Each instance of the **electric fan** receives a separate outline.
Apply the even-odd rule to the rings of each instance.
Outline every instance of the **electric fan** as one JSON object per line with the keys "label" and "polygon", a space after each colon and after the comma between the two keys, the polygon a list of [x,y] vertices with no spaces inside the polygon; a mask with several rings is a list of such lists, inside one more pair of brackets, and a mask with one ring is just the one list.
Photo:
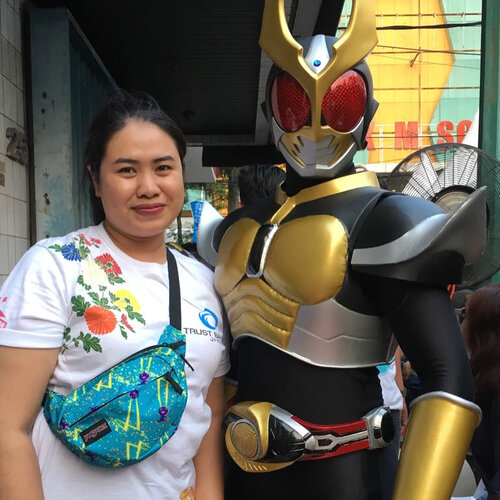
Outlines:
{"label": "electric fan", "polygon": [[478,186],[487,186],[487,240],[485,249],[478,262],[465,268],[463,281],[457,288],[470,288],[476,286],[490,277],[500,269],[500,215],[498,205],[500,205],[500,162],[475,146],[456,143],[446,143],[428,146],[413,153],[400,162],[386,180],[388,190],[406,194],[427,199],[435,203],[447,212],[456,210]]}

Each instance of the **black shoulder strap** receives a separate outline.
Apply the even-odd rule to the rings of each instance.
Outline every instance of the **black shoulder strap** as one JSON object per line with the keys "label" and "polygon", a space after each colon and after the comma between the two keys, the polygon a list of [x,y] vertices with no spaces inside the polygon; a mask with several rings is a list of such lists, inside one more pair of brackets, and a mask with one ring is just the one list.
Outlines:
{"label": "black shoulder strap", "polygon": [[181,304],[180,285],[176,260],[172,252],[171,252],[167,246],[167,260],[169,280],[169,312],[170,324],[180,331],[182,327],[181,318]]}

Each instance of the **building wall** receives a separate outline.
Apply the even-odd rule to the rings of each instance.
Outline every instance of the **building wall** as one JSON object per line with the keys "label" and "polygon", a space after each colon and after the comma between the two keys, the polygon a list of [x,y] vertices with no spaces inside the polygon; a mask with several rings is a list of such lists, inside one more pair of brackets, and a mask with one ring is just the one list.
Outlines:
{"label": "building wall", "polygon": [[12,127],[18,131],[17,140],[22,148],[22,136],[26,137],[25,118],[25,92],[22,57],[22,45],[20,8],[22,0],[0,0],[0,167],[0,285],[4,282],[8,274],[22,255],[29,248],[29,224],[27,167],[6,155],[19,156],[19,150],[12,149],[16,144],[7,135],[7,130]]}
{"label": "building wall", "polygon": [[[367,59],[373,76],[374,96],[380,104],[367,134],[367,149],[356,154],[353,161],[378,172],[391,172],[398,163],[419,148],[446,142],[462,142],[479,107],[481,31],[482,0],[374,0],[376,16],[378,43]],[[353,0],[346,0],[340,26],[347,26]]]}

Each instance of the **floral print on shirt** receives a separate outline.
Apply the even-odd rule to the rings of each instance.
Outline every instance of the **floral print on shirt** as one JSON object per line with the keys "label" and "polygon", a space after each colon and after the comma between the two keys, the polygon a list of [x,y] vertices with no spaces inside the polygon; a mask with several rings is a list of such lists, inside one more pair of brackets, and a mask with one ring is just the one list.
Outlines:
{"label": "floral print on shirt", "polygon": [[[1,309],[0,310],[0,329],[3,329],[7,327],[7,319],[5,314],[3,313]],[[0,297],[0,305],[1,307],[2,303],[6,303],[8,299],[7,297]]]}
{"label": "floral print on shirt", "polygon": [[195,498],[195,491],[193,487],[189,487],[181,492],[180,497],[181,500],[194,500]]}
{"label": "floral print on shirt", "polygon": [[103,253],[94,258],[92,252],[99,249],[102,242],[94,238],[88,238],[81,233],[74,237],[72,242],[64,245],[55,244],[48,247],[56,252],[60,253],[65,260],[80,263],[81,269],[74,295],[71,299],[72,309],[76,316],[84,318],[88,331],[81,331],[77,334],[73,333],[70,327],[66,327],[63,333],[62,353],[73,346],[77,348],[81,346],[85,352],[95,351],[102,352],[100,337],[118,330],[123,338],[127,340],[129,332],[135,333],[135,323],[145,324],[145,320],[139,312],[141,308],[136,298],[126,289],[115,289],[116,285],[125,284],[120,266],[109,253]]}

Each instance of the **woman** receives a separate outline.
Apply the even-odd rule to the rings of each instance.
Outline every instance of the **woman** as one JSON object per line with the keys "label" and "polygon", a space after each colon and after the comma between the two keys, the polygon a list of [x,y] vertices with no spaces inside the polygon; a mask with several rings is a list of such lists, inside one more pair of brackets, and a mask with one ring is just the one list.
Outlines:
{"label": "woman", "polygon": [[470,354],[472,370],[476,381],[476,403],[481,407],[483,414],[482,420],[474,435],[472,443],[472,452],[480,468],[481,476],[488,492],[487,500],[500,500],[500,283],[493,283],[476,290],[468,299],[466,305],[466,312],[462,324],[463,335]]}
{"label": "woman", "polygon": [[173,251],[178,269],[181,293],[182,327],[186,337],[186,360],[195,370],[186,369],[188,400],[177,431],[165,445],[145,460],[126,468],[108,469],[88,465],[63,446],[50,431],[40,409],[46,388],[65,395],[137,351],[155,344],[169,320],[169,281],[163,232],[175,220],[183,205],[183,159],[186,150],[185,139],[174,123],[149,96],[133,96],[123,93],[108,104],[94,119],[89,130],[84,158],[91,181],[95,225],[64,236],[40,241],[25,254],[0,290],[5,323],[0,337],[0,499],[93,499],[195,499],[223,499],[220,425],[223,414],[223,376],[229,367],[223,332],[222,311],[212,285],[212,272],[197,261]]}

